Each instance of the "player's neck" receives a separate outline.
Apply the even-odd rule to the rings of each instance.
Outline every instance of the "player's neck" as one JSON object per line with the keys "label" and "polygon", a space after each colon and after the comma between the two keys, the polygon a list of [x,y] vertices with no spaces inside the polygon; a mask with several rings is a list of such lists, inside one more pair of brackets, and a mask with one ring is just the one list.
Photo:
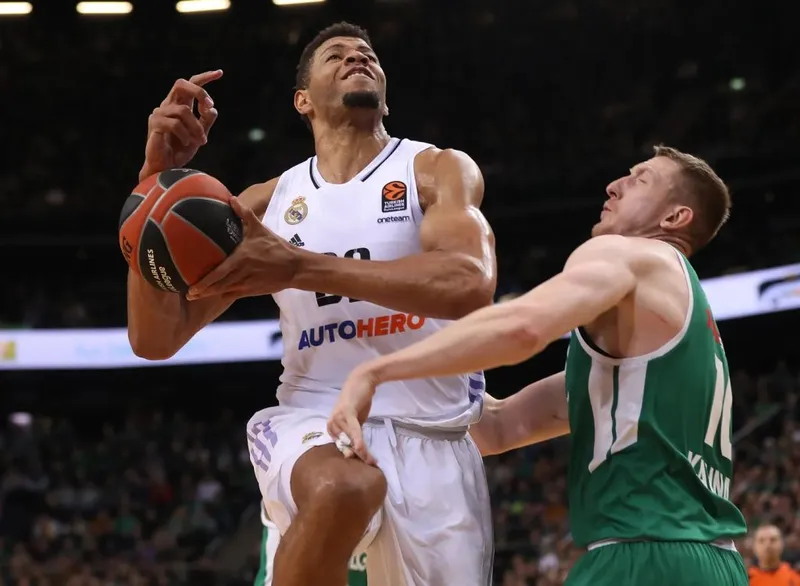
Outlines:
{"label": "player's neck", "polygon": [[339,184],[348,182],[364,169],[385,147],[391,138],[380,123],[377,127],[366,130],[352,126],[315,128],[315,149],[317,157],[317,166],[320,173],[326,182]]}
{"label": "player's neck", "polygon": [[679,237],[669,233],[659,231],[651,234],[643,234],[642,237],[663,242],[669,244],[683,254],[687,258],[691,255],[691,248],[686,241]]}

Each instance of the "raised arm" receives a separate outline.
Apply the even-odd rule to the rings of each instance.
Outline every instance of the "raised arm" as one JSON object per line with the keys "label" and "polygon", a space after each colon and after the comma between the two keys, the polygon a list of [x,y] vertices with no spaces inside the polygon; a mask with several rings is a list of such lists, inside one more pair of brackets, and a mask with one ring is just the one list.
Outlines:
{"label": "raised arm", "polygon": [[470,434],[475,441],[482,455],[487,456],[501,453],[517,448],[541,442],[568,434],[569,428],[564,371],[530,384],[509,398],[502,400],[486,395],[484,411],[480,421],[470,427]]}
{"label": "raised arm", "polygon": [[[164,360],[174,355],[200,330],[227,310],[236,298],[235,295],[215,296],[188,302],[182,295],[160,291],[151,286],[139,275],[129,269],[127,293],[128,335],[131,346],[136,355],[150,360]],[[253,185],[239,195],[241,203],[252,210],[261,218],[265,212],[267,205],[277,183],[277,178],[266,183]]]}
{"label": "raised arm", "polygon": [[366,300],[395,310],[431,317],[456,319],[491,303],[496,285],[496,263],[492,231],[480,210],[484,191],[483,179],[477,164],[465,154],[457,151],[432,149],[419,154],[415,162],[415,170],[424,216],[419,230],[423,253],[389,261],[367,261],[333,257],[297,249],[297,270],[291,287],[309,291],[318,291]]}

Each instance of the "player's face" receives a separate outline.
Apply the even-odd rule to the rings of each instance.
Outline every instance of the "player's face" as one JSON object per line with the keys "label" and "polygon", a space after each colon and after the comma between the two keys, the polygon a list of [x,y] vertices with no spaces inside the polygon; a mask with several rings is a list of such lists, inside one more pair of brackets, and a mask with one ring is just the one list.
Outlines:
{"label": "player's face", "polygon": [[783,542],[779,530],[775,527],[762,527],[757,532],[755,537],[754,550],[756,557],[760,560],[776,560],[780,557],[783,547]]}
{"label": "player's face", "polygon": [[311,66],[308,92],[312,103],[319,106],[337,109],[342,107],[355,109],[380,110],[385,114],[385,100],[386,78],[375,53],[364,41],[358,38],[336,37],[327,41],[317,49]]}
{"label": "player's face", "polygon": [[657,228],[672,213],[675,206],[670,195],[680,172],[680,168],[677,163],[665,157],[655,157],[633,167],[628,175],[615,180],[607,186],[606,191],[608,198],[601,213],[599,222],[593,227],[592,235],[615,234],[630,236],[647,235]]}

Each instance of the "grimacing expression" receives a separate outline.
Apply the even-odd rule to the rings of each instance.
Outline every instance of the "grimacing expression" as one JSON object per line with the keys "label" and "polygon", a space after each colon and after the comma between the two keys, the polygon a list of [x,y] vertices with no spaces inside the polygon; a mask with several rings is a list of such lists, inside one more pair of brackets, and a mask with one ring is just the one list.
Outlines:
{"label": "grimacing expression", "polygon": [[682,169],[676,162],[668,158],[657,156],[634,166],[628,175],[612,181],[606,188],[607,200],[604,205],[599,222],[593,227],[592,236],[611,234],[635,236],[651,232],[672,215],[681,206],[674,201],[672,195]]}
{"label": "grimacing expression", "polygon": [[381,109],[383,114],[387,114],[385,97],[386,91],[386,78],[375,53],[369,45],[361,39],[352,37],[334,37],[325,42],[315,51],[309,71],[309,82],[307,90],[312,107],[337,109],[342,107],[375,110]]}

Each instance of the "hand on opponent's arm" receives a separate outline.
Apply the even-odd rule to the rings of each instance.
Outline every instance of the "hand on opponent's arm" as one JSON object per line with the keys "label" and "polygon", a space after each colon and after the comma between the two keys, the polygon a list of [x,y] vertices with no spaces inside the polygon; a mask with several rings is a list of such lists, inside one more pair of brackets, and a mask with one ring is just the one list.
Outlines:
{"label": "hand on opponent's arm", "polygon": [[368,457],[362,440],[360,424],[365,420],[377,385],[389,381],[448,376],[520,363],[543,350],[547,345],[579,326],[587,324],[603,313],[614,307],[636,288],[637,276],[648,269],[648,263],[637,251],[635,243],[621,236],[601,236],[589,240],[572,253],[562,272],[517,299],[481,309],[409,347],[365,363],[353,371],[345,385],[329,423],[329,431],[336,437],[343,432],[352,440],[354,451],[361,457]]}
{"label": "hand on opponent's arm", "polygon": [[287,288],[315,291],[365,300],[399,311],[430,317],[456,319],[491,303],[496,283],[496,265],[493,233],[479,209],[483,196],[483,180],[477,165],[465,154],[456,151],[431,149],[418,154],[415,164],[418,189],[425,211],[420,227],[422,253],[388,261],[370,261],[334,257],[315,253],[293,247],[263,226],[254,215],[239,206],[234,208],[243,218],[245,226],[245,240],[230,257],[193,288],[189,296],[194,299],[232,291],[241,297],[268,294]]}

